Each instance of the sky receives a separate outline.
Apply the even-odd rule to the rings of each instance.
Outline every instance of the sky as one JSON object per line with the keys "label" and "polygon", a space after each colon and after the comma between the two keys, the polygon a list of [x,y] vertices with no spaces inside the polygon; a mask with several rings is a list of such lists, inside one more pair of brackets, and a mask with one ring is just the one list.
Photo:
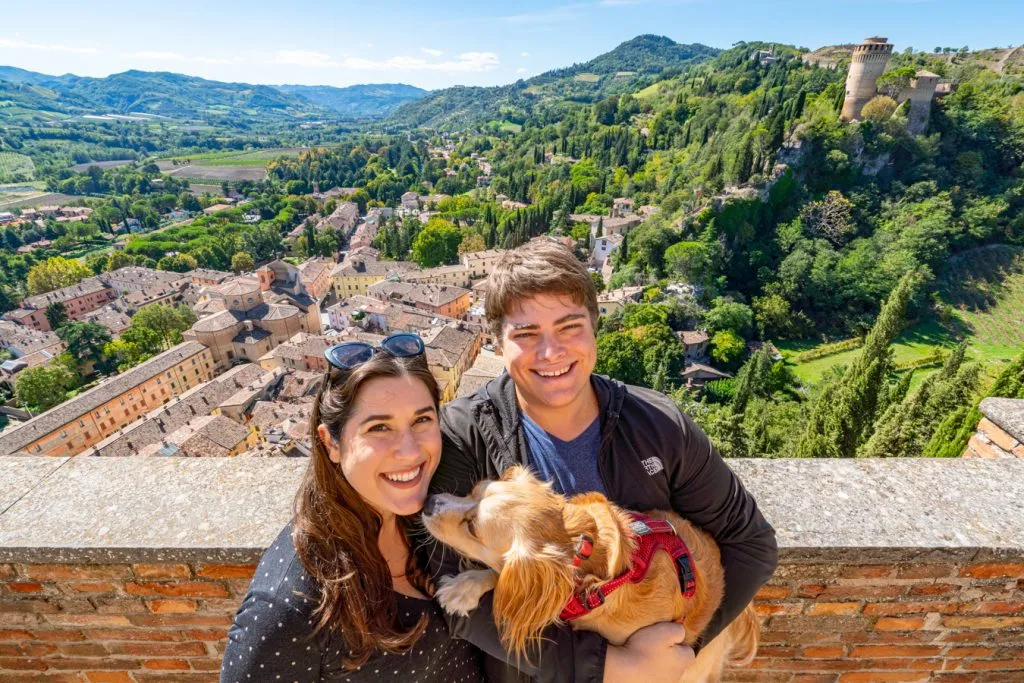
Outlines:
{"label": "sky", "polygon": [[644,32],[663,35],[681,43],[700,43],[724,49],[739,41],[774,41],[813,49],[824,45],[859,42],[869,35],[886,35],[897,49],[932,50],[935,46],[1004,47],[1024,42],[1024,0],[679,0],[593,0],[574,2],[521,0],[515,4],[473,1],[357,2],[292,0],[287,3],[177,0],[171,3],[59,0],[36,2],[0,0],[0,64],[56,75],[67,73],[99,77],[131,69],[178,72],[215,80],[267,84],[345,85],[402,82],[429,89],[458,85],[497,85],[590,59]]}

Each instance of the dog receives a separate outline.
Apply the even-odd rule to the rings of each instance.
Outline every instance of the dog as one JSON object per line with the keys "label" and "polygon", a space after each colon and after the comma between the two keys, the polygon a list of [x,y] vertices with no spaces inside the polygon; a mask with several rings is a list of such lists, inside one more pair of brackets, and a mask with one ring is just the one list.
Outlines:
{"label": "dog", "polygon": [[[637,629],[662,621],[679,621],[686,629],[686,644],[692,646],[713,615],[724,595],[724,575],[717,546],[709,535],[672,512],[653,511],[640,518],[616,506],[600,493],[584,493],[566,499],[521,466],[508,469],[499,481],[480,481],[466,498],[443,494],[429,497],[421,515],[425,528],[436,538],[465,557],[485,566],[440,579],[435,598],[448,613],[465,615],[476,608],[482,596],[492,588],[495,622],[506,650],[520,658],[541,640],[544,627],[568,620],[574,629],[595,631],[614,645],[623,645]],[[702,649],[679,683],[719,682],[726,666],[745,666],[753,660],[759,642],[759,621],[751,603],[725,630]],[[668,529],[669,545],[685,548],[689,561],[683,556],[678,563],[671,552],[648,552],[647,569],[641,580],[635,576],[637,552],[650,545],[635,529]],[[619,578],[620,586],[606,590],[616,578],[629,576],[637,583]],[[681,568],[685,574],[689,565],[686,586],[681,586]]]}

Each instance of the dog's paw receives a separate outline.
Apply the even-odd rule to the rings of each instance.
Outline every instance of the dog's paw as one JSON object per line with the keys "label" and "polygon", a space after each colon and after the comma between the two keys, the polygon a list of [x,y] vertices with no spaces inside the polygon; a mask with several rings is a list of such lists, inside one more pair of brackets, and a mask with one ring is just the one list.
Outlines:
{"label": "dog's paw", "polygon": [[439,604],[449,613],[461,616],[466,616],[477,607],[483,594],[494,587],[495,583],[494,575],[492,571],[473,570],[456,575],[442,577],[439,582],[439,587],[435,596]]}

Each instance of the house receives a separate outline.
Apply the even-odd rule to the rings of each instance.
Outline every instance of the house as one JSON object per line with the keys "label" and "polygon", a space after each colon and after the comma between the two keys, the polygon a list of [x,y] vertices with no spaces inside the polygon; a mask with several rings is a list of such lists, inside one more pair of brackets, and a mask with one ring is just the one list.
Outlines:
{"label": "house", "polygon": [[319,231],[323,231],[331,229],[337,230],[341,233],[346,235],[356,228],[359,218],[359,211],[358,206],[355,202],[342,201],[337,204],[333,212],[328,216],[319,221],[315,228]]}
{"label": "house", "polygon": [[9,212],[0,212],[0,225],[2,225],[14,222],[16,217],[13,213]]}
{"label": "house", "polygon": [[387,332],[387,323],[386,312],[390,304],[383,302],[376,298],[363,295],[356,295],[339,301],[326,309],[329,327],[334,330],[342,330],[353,327],[360,327],[366,330]]}
{"label": "house", "polygon": [[612,218],[621,218],[632,213],[634,201],[629,198],[620,197],[613,199],[613,205],[611,209],[610,216]]}
{"label": "house", "polygon": [[401,209],[408,211],[419,211],[419,196],[416,192],[408,191],[401,196]]}
{"label": "house", "polygon": [[594,241],[594,246],[590,258],[590,265],[592,268],[599,269],[604,265],[606,259],[619,248],[624,238],[619,234],[614,234],[598,237]]}
{"label": "house", "polygon": [[640,286],[626,286],[618,289],[604,292],[598,295],[598,307],[601,315],[611,315],[622,310],[628,303],[640,301],[644,288]]}
{"label": "house", "polygon": [[463,264],[447,265],[415,271],[411,271],[402,275],[402,280],[424,284],[434,284],[454,287],[467,288],[471,286],[471,270]]}
{"label": "house", "polygon": [[21,303],[19,309],[5,313],[4,318],[37,330],[48,331],[52,329],[45,315],[48,306],[55,303],[63,303],[69,318],[79,320],[84,314],[94,310],[117,298],[117,292],[106,284],[101,278],[93,276],[85,279],[77,284],[42,294],[27,297]]}
{"label": "house", "polygon": [[383,302],[398,302],[436,314],[456,319],[462,318],[471,305],[470,290],[459,287],[440,285],[424,284],[394,280],[389,278],[374,284],[367,288],[367,295]]}
{"label": "house", "polygon": [[681,375],[687,387],[702,387],[706,382],[722,379],[729,379],[733,375],[718,370],[710,366],[699,363],[694,363],[686,366]]}
{"label": "house", "polygon": [[484,277],[491,271],[503,252],[503,250],[497,249],[488,249],[483,251],[463,253],[460,258],[461,262],[469,271],[469,277],[473,280]]}
{"label": "house", "polygon": [[381,261],[367,255],[354,255],[350,254],[344,261],[336,265],[331,274],[333,286],[339,299],[345,298],[358,294],[364,294],[369,286],[386,278],[393,275],[399,275],[420,269],[415,263],[398,261]]}
{"label": "house", "polygon": [[137,233],[142,231],[143,227],[140,221],[134,218],[127,218],[117,225],[118,231],[133,233]]}
{"label": "house", "polygon": [[703,330],[684,330],[676,333],[683,345],[686,363],[697,363],[706,362],[708,357],[708,345],[710,337],[707,331]]}
{"label": "house", "polygon": [[262,218],[262,214],[257,210],[253,209],[243,214],[243,222],[247,224],[254,224],[259,222]]}
{"label": "house", "polygon": [[748,353],[753,354],[760,350],[763,346],[767,346],[771,359],[776,362],[783,360],[783,355],[775,345],[770,341],[766,342],[752,341],[747,343]]}
{"label": "house", "polygon": [[461,377],[473,364],[482,346],[482,335],[461,325],[443,325],[420,332],[426,347],[428,365],[441,386],[442,400],[446,402],[454,399]]}
{"label": "house", "polygon": [[147,446],[138,453],[142,456],[215,457],[231,457],[254,446],[258,441],[257,433],[222,415],[208,415],[197,418],[164,437],[161,441]]}

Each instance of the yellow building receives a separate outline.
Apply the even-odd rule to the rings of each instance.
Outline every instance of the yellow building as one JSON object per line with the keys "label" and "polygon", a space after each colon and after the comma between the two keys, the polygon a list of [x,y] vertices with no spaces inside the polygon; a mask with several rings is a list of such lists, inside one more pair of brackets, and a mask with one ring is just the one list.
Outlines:
{"label": "yellow building", "polygon": [[214,363],[209,348],[195,341],[187,341],[124,372],[26,422],[21,426],[0,436],[0,454],[26,453],[32,455],[73,456],[103,440],[125,425],[143,416],[155,407],[212,378],[214,374]]}
{"label": "yellow building", "polygon": [[331,275],[334,288],[339,299],[344,299],[354,295],[365,294],[368,287],[392,275],[398,275],[419,269],[414,263],[397,261],[379,261],[369,255],[350,256],[334,268]]}

